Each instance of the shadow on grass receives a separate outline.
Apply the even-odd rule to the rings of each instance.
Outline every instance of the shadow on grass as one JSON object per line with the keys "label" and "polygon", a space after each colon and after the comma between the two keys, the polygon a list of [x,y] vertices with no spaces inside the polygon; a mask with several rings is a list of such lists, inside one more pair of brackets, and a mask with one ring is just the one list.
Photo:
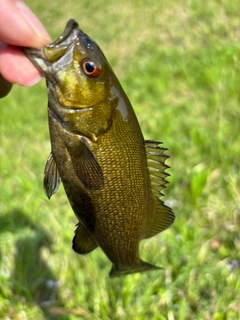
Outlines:
{"label": "shadow on grass", "polygon": [[[68,319],[68,316],[61,316],[52,311],[56,306],[63,305],[58,290],[58,282],[55,276],[42,257],[42,250],[47,248],[50,252],[53,240],[42,226],[32,221],[23,211],[16,209],[1,217],[0,218],[0,233],[6,232],[10,232],[17,235],[17,240],[15,244],[14,271],[13,269],[11,276],[12,282],[12,291],[13,295],[12,299],[12,303],[23,301],[30,305],[38,304],[47,319]],[[0,260],[1,258],[1,251],[0,253]]]}

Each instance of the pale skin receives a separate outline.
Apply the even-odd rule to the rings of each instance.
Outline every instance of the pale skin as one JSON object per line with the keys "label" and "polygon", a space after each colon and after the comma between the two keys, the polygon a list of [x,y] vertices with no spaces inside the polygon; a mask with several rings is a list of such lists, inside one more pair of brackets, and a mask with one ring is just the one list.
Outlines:
{"label": "pale skin", "polygon": [[0,71],[2,83],[16,83],[23,86],[30,86],[40,81],[42,75],[33,65],[26,56],[21,49],[21,47],[41,48],[43,46],[50,43],[51,40],[46,30],[38,19],[22,0],[0,0]]}

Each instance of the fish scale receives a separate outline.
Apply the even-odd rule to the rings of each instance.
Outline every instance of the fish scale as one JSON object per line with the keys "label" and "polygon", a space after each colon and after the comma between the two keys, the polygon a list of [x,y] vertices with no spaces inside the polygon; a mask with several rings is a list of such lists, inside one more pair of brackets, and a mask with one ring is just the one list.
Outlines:
{"label": "fish scale", "polygon": [[137,118],[129,101],[118,80],[98,45],[88,36],[80,30],[76,21],[70,20],[61,36],[53,43],[40,49],[24,49],[28,57],[47,79],[49,126],[51,145],[51,151],[45,167],[44,176],[44,186],[45,192],[49,198],[57,191],[61,181],[73,210],[79,221],[73,239],[73,249],[80,254],[86,254],[91,252],[99,246],[113,264],[110,276],[113,277],[160,268],[142,260],[139,256],[139,244],[141,240],[151,237],[168,228],[174,222],[174,213],[159,198],[167,182],[165,178],[169,175],[164,171],[169,167],[164,163],[168,157],[158,141],[144,141]]}

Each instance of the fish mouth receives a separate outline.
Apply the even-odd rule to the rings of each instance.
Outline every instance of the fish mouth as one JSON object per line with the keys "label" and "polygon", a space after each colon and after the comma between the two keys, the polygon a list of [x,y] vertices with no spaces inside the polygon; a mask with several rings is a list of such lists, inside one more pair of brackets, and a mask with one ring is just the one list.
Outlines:
{"label": "fish mouth", "polygon": [[49,48],[60,45],[62,46],[71,44],[72,42],[78,38],[79,29],[79,25],[78,24],[74,19],[70,19],[67,23],[67,24],[64,31],[59,37],[58,39],[57,39],[52,43],[46,46]]}
{"label": "fish mouth", "polygon": [[67,24],[64,31],[55,41],[48,45],[47,45],[40,49],[28,48],[22,48],[27,56],[33,63],[38,69],[44,73],[45,69],[44,66],[49,65],[49,63],[53,63],[60,59],[67,51],[79,38],[79,34],[83,33],[79,28],[78,23],[74,19],[70,19]]}

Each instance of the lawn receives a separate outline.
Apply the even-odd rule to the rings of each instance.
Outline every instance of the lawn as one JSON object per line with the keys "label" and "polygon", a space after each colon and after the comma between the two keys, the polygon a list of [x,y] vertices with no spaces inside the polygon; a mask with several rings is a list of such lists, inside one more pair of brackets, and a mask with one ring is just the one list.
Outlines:
{"label": "lawn", "polygon": [[34,87],[24,88],[16,85],[9,96],[0,101],[0,318],[6,320],[78,319],[129,320],[196,320],[231,320],[240,319],[240,89],[240,5],[238,0],[213,0],[208,2],[175,0],[165,2],[160,0],[130,1],[65,1],[61,0],[46,2],[25,0],[30,8],[38,15],[53,39],[61,34],[69,18],[75,18],[82,29],[98,43],[106,55],[132,103],[139,120],[145,138],[163,141],[170,157],[168,161],[170,176],[164,199],[177,215],[173,225],[161,234],[141,243],[140,252],[142,258],[154,264],[162,266],[163,270],[131,275],[114,279],[107,277],[112,265],[99,248],[85,257],[75,254],[71,246],[76,220],[62,187],[49,201],[42,190],[43,171],[50,149],[47,119],[47,98],[44,80]]}

